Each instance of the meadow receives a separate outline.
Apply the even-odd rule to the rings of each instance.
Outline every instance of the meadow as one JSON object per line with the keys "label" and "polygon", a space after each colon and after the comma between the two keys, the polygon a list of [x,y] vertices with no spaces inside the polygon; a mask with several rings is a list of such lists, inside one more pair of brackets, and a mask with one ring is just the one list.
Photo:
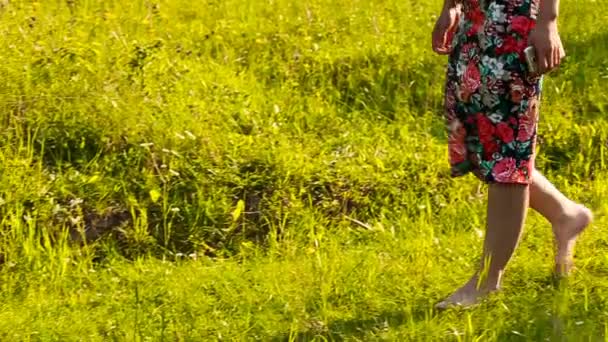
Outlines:
{"label": "meadow", "polygon": [[538,168],[568,195],[593,209],[597,220],[578,242],[575,273],[566,281],[556,282],[551,276],[553,254],[550,225],[531,211],[520,246],[508,270],[503,290],[473,309],[436,312],[432,306],[469,278],[480,255],[485,221],[485,188],[473,177],[449,178],[442,106],[445,59],[430,50],[430,35],[441,1],[387,0],[200,0],[106,0],[0,1],[0,341],[206,341],[223,340],[298,341],[544,341],[608,341],[608,108],[608,2],[604,0],[562,1],[560,28],[568,57],[563,66],[545,79],[541,114]]}

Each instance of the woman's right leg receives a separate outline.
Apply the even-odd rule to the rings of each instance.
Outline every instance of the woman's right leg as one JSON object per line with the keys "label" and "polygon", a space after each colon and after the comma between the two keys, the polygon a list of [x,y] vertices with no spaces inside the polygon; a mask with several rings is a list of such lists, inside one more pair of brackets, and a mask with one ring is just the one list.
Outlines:
{"label": "woman's right leg", "polygon": [[529,197],[529,186],[514,184],[490,184],[488,194],[487,217],[487,224],[482,257],[479,268],[468,282],[443,301],[437,304],[435,308],[444,309],[455,305],[468,306],[474,304],[481,298],[489,293],[499,289],[505,269],[515,250],[520,238],[527,212]]}
{"label": "woman's right leg", "polygon": [[574,202],[568,198],[558,190],[538,171],[534,169],[530,190],[530,207],[538,212],[551,222],[553,230],[556,248],[555,264],[556,268],[556,273],[560,275],[566,275],[570,270],[572,266],[572,260],[576,239],[581,232],[590,224],[593,218],[591,211],[582,205]]}

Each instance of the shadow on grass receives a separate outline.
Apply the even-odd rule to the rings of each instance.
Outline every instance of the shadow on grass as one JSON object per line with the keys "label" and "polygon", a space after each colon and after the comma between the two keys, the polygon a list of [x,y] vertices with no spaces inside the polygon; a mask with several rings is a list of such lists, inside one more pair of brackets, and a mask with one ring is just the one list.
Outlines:
{"label": "shadow on grass", "polygon": [[383,312],[377,316],[368,318],[360,317],[344,320],[338,320],[333,322],[326,327],[319,323],[309,323],[310,328],[308,330],[299,332],[294,335],[286,334],[275,337],[271,340],[277,342],[282,341],[308,341],[317,340],[340,341],[347,340],[355,338],[362,339],[370,334],[379,333],[391,327],[397,327],[403,325],[409,316],[404,312]]}
{"label": "shadow on grass", "polygon": [[405,311],[385,311],[373,316],[361,316],[350,319],[336,320],[325,326],[320,322],[309,322],[308,329],[292,334],[287,333],[276,336],[270,340],[275,342],[284,341],[308,341],[317,340],[330,341],[359,340],[365,340],[373,336],[381,334],[390,330],[398,328],[410,322],[420,321],[429,319],[430,309],[428,302],[423,305],[418,305],[416,310],[411,312]]}
{"label": "shadow on grass", "polygon": [[[605,309],[603,304],[585,302],[579,292],[584,289],[567,279],[559,280],[550,276],[545,278],[535,279],[535,283],[543,289],[535,296],[531,296],[530,292],[524,291],[519,296],[517,292],[508,295],[508,300],[501,305],[509,306],[508,315],[499,317],[502,321],[500,326],[495,335],[496,340],[503,341],[591,341],[604,340],[604,328],[602,324],[597,324],[597,318],[601,316]],[[521,283],[512,284],[513,289],[524,288],[531,284],[523,279]],[[589,297],[593,295],[593,289],[587,289]]]}
{"label": "shadow on grass", "polygon": [[[563,311],[548,306],[546,302],[543,302],[529,307],[527,311],[521,311],[514,313],[510,320],[497,331],[496,340],[501,341],[588,341],[603,340],[602,332],[598,329],[597,321],[592,320],[583,320],[579,311],[580,309],[576,303]],[[586,315],[590,317],[597,317],[600,313],[595,314],[593,312]]]}
{"label": "shadow on grass", "polygon": [[[545,278],[524,279],[517,283],[511,284],[512,293],[508,293],[504,299],[493,300],[476,308],[461,310],[457,309],[438,312],[430,309],[432,304],[427,301],[415,304],[415,311],[399,310],[385,311],[375,315],[363,315],[350,319],[334,321],[325,326],[320,322],[309,322],[307,327],[294,334],[285,333],[274,337],[270,341],[321,341],[370,340],[381,339],[385,333],[395,333],[404,338],[400,333],[406,332],[406,337],[424,340],[437,338],[443,332],[418,330],[419,336],[407,335],[408,326],[422,328],[426,322],[434,321],[433,325],[440,329],[455,326],[462,332],[467,331],[462,336],[466,340],[482,339],[502,341],[588,341],[604,340],[604,325],[598,322],[599,317],[605,316],[605,304],[585,301],[581,292],[584,288],[577,284],[568,284],[569,281],[560,282],[550,277]],[[587,288],[587,296],[591,297],[595,295],[593,288]],[[538,292],[525,291],[531,287],[539,287]],[[467,323],[467,314],[473,323]]]}

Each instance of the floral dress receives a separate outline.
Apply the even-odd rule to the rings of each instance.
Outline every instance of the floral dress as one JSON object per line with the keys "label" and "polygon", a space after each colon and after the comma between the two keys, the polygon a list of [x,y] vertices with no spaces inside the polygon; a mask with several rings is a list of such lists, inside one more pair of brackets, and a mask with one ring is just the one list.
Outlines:
{"label": "floral dress", "polygon": [[453,178],[471,172],[486,183],[504,183],[529,184],[534,165],[539,105],[542,78],[528,74],[523,50],[527,47],[529,33],[534,26],[539,0],[463,0],[463,10],[457,31],[454,36],[448,64],[445,93],[446,120],[448,133],[449,161]]}

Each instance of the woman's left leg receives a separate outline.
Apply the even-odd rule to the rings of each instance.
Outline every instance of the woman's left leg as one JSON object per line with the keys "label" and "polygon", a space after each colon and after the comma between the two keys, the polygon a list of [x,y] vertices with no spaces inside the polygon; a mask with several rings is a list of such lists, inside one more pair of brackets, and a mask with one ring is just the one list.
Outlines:
{"label": "woman's left leg", "polygon": [[551,222],[553,231],[556,250],[555,261],[555,271],[557,275],[563,276],[568,275],[573,265],[573,254],[577,238],[591,222],[593,219],[593,214],[588,208],[571,200],[564,195],[537,170],[533,170],[532,182],[530,186],[530,207],[538,212]]}

